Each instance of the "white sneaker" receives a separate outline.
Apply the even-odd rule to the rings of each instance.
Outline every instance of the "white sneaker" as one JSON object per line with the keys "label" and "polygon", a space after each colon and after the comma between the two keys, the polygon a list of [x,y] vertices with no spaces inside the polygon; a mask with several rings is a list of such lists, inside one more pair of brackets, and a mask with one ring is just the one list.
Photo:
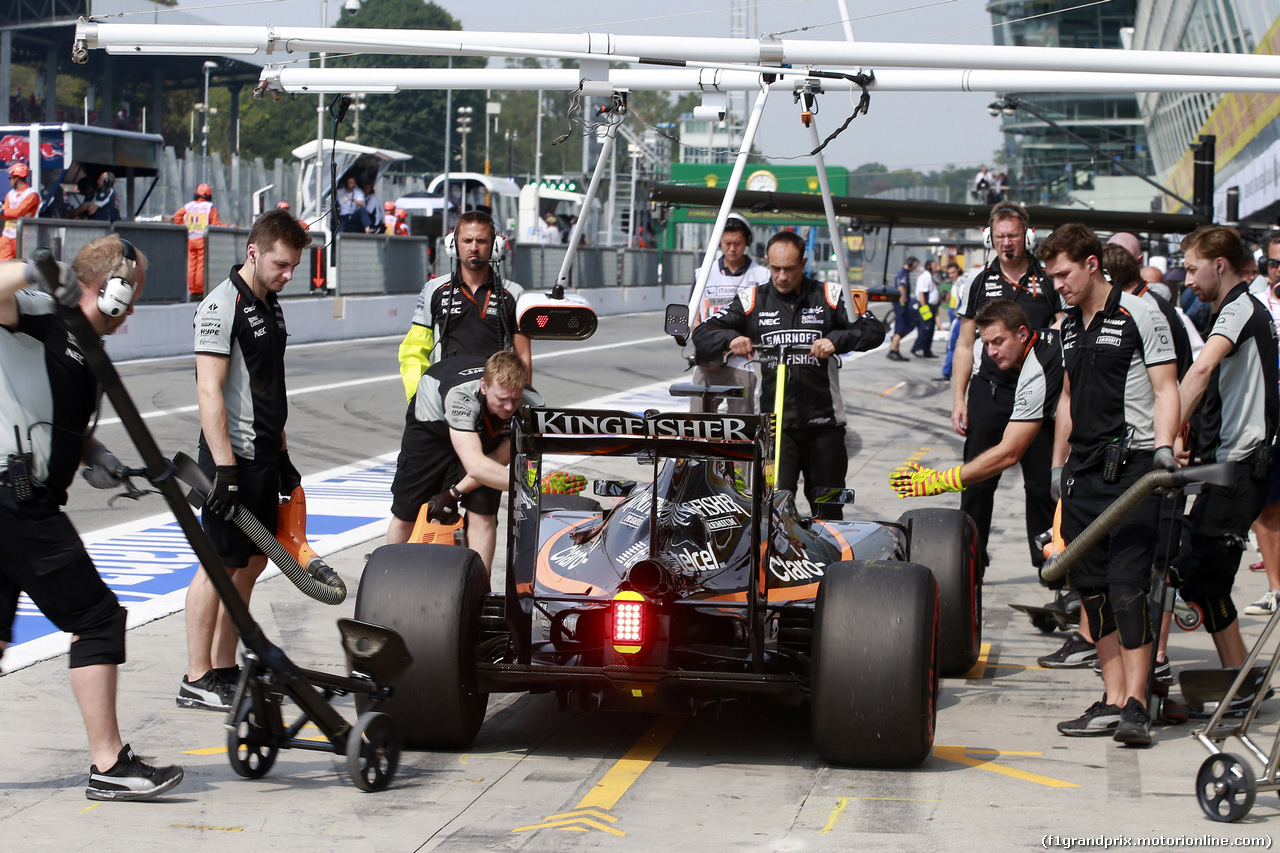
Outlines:
{"label": "white sneaker", "polygon": [[1274,614],[1280,606],[1280,591],[1270,590],[1262,595],[1259,600],[1247,606],[1244,610],[1244,615],[1259,616],[1270,616]]}

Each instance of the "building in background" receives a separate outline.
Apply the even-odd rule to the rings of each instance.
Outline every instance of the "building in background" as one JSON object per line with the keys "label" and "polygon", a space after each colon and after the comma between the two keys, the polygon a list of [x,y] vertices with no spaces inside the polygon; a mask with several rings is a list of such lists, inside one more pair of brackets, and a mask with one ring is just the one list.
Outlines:
{"label": "building in background", "polygon": [[[1023,110],[1005,112],[1002,127],[1005,137],[1005,163],[989,164],[993,173],[1004,173],[1009,197],[1030,204],[1079,205],[1118,210],[1148,210],[1155,191],[1135,176],[1127,175],[1107,160],[1117,157],[1144,175],[1154,172],[1145,128],[1135,95],[1063,92],[1026,94],[1007,92],[1031,103],[1040,111],[1104,151],[1104,158]],[[1028,3],[1023,0],[991,0],[988,6],[994,24],[993,37],[996,45],[1122,49],[1122,34],[1134,25],[1135,5],[1146,0],[1114,0],[1101,4],[1080,4],[1063,0],[1047,3]],[[1171,0],[1156,0],[1154,5],[1169,6]]]}
{"label": "building in background", "polygon": [[[1280,179],[1276,165],[1280,152],[1280,94],[1228,94],[1162,93],[1139,95],[1138,100],[1148,131],[1158,180],[1182,196],[1191,197],[1193,160],[1189,147],[1203,135],[1215,135],[1215,219],[1225,222],[1227,188],[1240,188],[1240,217],[1274,222],[1280,211]],[[1134,49],[1229,53],[1280,53],[1280,0],[1138,0],[1133,37]]]}

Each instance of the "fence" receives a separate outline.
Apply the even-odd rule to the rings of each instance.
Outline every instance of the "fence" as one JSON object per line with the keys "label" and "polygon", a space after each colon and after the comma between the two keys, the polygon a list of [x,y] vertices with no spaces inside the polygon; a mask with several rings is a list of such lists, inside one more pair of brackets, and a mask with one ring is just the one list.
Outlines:
{"label": "fence", "polygon": [[[19,254],[25,258],[38,246],[50,247],[58,258],[72,258],[87,242],[115,232],[136,246],[149,259],[146,286],[138,301],[143,304],[187,301],[187,232],[183,226],[160,222],[117,222],[113,224],[79,220],[27,219],[19,221]],[[432,273],[429,238],[343,233],[336,235],[337,281],[336,293],[343,296],[417,293]],[[692,252],[665,252],[659,265],[659,250],[583,247],[577,253],[569,284],[573,288],[647,287],[662,284],[691,285],[700,256]],[[530,289],[548,288],[555,283],[567,251],[567,246],[518,246],[505,274]],[[207,230],[205,259],[207,288],[223,280],[232,266],[243,262],[249,228],[214,226]],[[313,290],[327,250],[322,232],[311,232],[312,246],[306,250],[282,296],[305,296]]]}

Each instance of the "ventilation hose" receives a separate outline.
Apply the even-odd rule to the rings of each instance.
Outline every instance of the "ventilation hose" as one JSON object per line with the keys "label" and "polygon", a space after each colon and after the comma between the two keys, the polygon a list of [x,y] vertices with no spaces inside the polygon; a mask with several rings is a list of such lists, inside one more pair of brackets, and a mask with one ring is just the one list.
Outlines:
{"label": "ventilation hose", "polygon": [[[238,507],[231,520],[305,595],[326,604],[335,605],[344,602],[348,591],[339,576],[318,557],[309,561],[306,569],[281,545],[274,534],[269,531],[246,509]],[[177,453],[173,459],[176,476],[191,488],[190,500],[193,505],[202,506],[213,485],[194,460],[183,453]]]}
{"label": "ventilation hose", "polygon": [[1149,471],[1125,491],[1059,553],[1049,557],[1041,567],[1040,576],[1048,583],[1064,577],[1072,566],[1089,550],[1094,546],[1126,515],[1140,504],[1156,489],[1176,489],[1192,483],[1206,483],[1223,486],[1230,484],[1234,478],[1235,461],[1182,468],[1173,471],[1158,469]]}

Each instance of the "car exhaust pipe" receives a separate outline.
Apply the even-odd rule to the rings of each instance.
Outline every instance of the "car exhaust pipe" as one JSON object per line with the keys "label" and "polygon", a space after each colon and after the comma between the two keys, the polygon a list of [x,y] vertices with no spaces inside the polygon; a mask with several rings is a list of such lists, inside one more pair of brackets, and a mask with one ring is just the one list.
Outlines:
{"label": "car exhaust pipe", "polygon": [[626,582],[632,590],[639,593],[647,598],[659,598],[671,592],[676,586],[673,582],[670,568],[658,560],[645,559],[635,564],[627,574]]}

